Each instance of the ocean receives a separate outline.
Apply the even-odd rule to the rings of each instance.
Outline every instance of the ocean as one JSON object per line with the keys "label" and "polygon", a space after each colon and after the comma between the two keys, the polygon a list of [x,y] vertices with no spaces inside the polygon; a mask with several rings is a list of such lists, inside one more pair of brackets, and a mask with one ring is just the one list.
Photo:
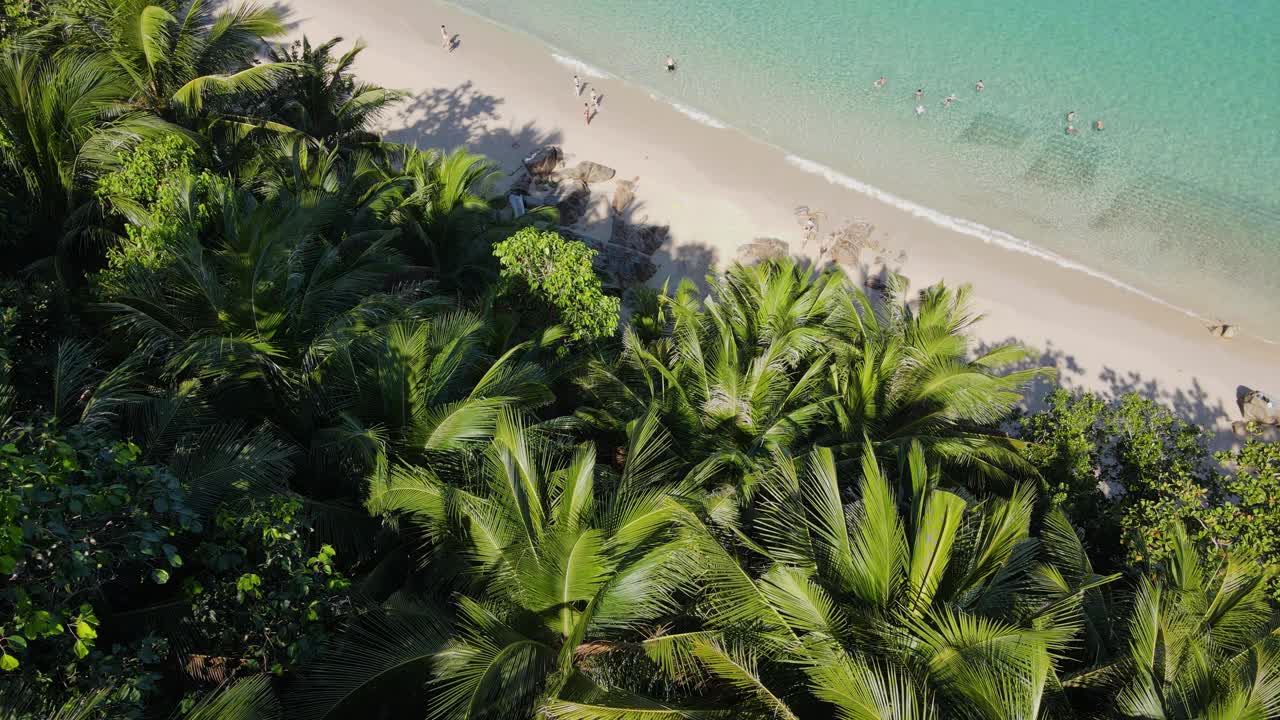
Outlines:
{"label": "ocean", "polygon": [[[565,66],[638,84],[703,124],[746,133],[782,148],[794,165],[980,239],[1082,270],[1194,314],[1242,325],[1249,334],[1280,340],[1280,0],[723,0],[456,0],[452,4],[541,39]],[[680,68],[671,76],[661,67],[669,53]],[[1066,133],[1068,111],[1075,111],[1076,136]]]}

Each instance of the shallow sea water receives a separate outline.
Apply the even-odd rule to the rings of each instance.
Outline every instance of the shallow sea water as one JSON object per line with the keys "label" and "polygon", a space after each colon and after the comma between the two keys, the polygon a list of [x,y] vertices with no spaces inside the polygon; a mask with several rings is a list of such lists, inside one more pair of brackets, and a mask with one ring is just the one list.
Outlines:
{"label": "shallow sea water", "polygon": [[[736,128],[785,149],[799,167],[905,207],[976,237],[1090,271],[1203,316],[1244,324],[1252,334],[1280,340],[1280,0],[895,0],[589,0],[457,0],[453,4],[539,38],[563,57],[645,87],[705,123]],[[660,67],[667,53],[676,56],[681,70],[671,77]],[[1065,114],[1073,109],[1079,134],[1067,136]],[[1106,123],[1103,133],[1090,128],[1099,117]],[[951,93],[959,99],[947,109],[941,103]],[[881,75],[889,81],[883,90],[872,86]]]}

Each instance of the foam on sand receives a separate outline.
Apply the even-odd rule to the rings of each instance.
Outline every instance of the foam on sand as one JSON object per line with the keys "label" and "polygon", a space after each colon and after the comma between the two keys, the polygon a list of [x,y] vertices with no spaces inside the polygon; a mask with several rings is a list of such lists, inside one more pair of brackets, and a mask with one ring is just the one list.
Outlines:
{"label": "foam on sand", "polygon": [[940,227],[979,239],[987,243],[1049,261],[1063,268],[1083,273],[1191,317],[1204,320],[1202,316],[1188,309],[1175,305],[1098,270],[1064,257],[1009,234],[967,219],[955,217],[900,197],[882,189],[851,177],[819,163],[789,153],[785,159],[790,164],[804,171],[822,177],[829,183],[850,189],[897,208]]}
{"label": "foam on sand", "polygon": [[579,75],[599,79],[611,79],[614,77],[606,71],[590,65],[576,58],[554,52],[550,55],[557,63],[573,70]]}

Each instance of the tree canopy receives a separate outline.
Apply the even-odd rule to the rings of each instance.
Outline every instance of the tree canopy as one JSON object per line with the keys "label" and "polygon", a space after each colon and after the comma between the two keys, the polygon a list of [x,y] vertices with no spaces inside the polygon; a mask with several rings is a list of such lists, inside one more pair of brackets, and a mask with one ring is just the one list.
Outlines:
{"label": "tree canopy", "polygon": [[839,268],[776,259],[644,289],[602,283],[594,250],[561,225],[554,207],[515,216],[501,196],[507,170],[465,149],[393,144],[374,125],[404,94],[357,78],[361,42],[286,40],[284,19],[273,8],[186,0],[37,0],[4,4],[0,44],[0,339],[0,718],[7,720],[305,720],[343,717],[574,720],[748,719],[1279,718],[1276,584],[1280,446],[1255,438],[1214,456],[1201,429],[1148,399],[1055,391],[1036,414],[1021,409],[1033,382],[1051,375],[1020,345],[978,346],[966,285],[862,287]]}

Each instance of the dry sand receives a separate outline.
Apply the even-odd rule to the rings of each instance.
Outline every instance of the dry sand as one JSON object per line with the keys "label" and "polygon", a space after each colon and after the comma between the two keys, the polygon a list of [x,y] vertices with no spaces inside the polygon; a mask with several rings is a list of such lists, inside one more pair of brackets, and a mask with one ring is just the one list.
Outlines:
{"label": "dry sand", "polygon": [[[1058,367],[1060,384],[1112,394],[1133,391],[1164,402],[1185,418],[1216,429],[1218,447],[1231,443],[1230,422],[1239,418],[1236,400],[1239,386],[1280,391],[1280,347],[1240,336],[1230,341],[1211,338],[1203,322],[1089,276],[955,232],[787,164],[784,152],[733,130],[702,125],[640,88],[616,79],[583,76],[583,98],[573,96],[573,70],[555,61],[544,44],[451,7],[422,0],[376,0],[359,4],[338,0],[293,0],[293,35],[305,33],[318,42],[337,35],[369,43],[355,69],[362,79],[411,92],[414,97],[383,121],[389,139],[445,149],[463,144],[514,171],[523,156],[544,143],[562,145],[571,164],[587,158],[618,169],[618,179],[640,178],[633,218],[671,226],[671,240],[653,256],[660,266],[655,285],[667,276],[703,278],[709,267],[733,260],[740,246],[761,235],[783,239],[795,255],[816,255],[816,243],[802,248],[803,232],[794,210],[801,205],[825,212],[821,235],[855,218],[872,224],[889,266],[909,277],[915,289],[937,281],[972,284],[983,319],[976,332],[982,342],[1016,340],[1039,351],[1039,363]],[[596,204],[580,226],[587,234],[606,233],[609,220],[602,204]],[[591,88],[602,94],[601,111],[588,128],[581,114]],[[454,52],[442,50],[438,28],[443,22],[458,39]],[[863,261],[871,264],[876,252],[863,252]]]}

